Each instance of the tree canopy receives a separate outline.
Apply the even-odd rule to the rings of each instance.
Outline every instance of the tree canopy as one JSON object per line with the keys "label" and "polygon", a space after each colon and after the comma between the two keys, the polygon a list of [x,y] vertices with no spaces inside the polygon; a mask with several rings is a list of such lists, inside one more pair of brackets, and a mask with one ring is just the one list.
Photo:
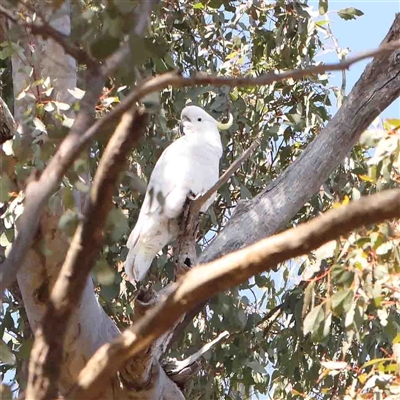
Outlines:
{"label": "tree canopy", "polygon": [[[375,398],[378,394],[393,399],[400,395],[399,208],[380,214],[378,193],[393,194],[387,204],[397,201],[400,172],[400,119],[374,119],[400,94],[400,15],[387,23],[389,33],[374,58],[350,94],[332,86],[330,71],[344,69],[341,53],[335,66],[322,65],[317,56],[331,46],[332,33],[328,0],[320,0],[316,11],[307,1],[209,1],[55,0],[46,2],[6,0],[0,7],[0,140],[0,251],[2,274],[1,364],[3,396],[33,395],[37,398],[54,398],[54,390],[67,398],[85,398],[86,363],[101,346],[113,341],[125,350],[131,332],[141,332],[151,311],[173,301],[171,292],[178,293],[198,266],[174,284],[176,275],[174,246],[168,246],[154,261],[145,284],[137,289],[124,278],[123,265],[127,252],[126,241],[137,220],[148,178],[162,151],[179,136],[178,126],[181,109],[188,103],[199,105],[220,121],[233,114],[234,125],[221,135],[224,150],[220,172],[227,170],[254,142],[258,143],[227,182],[219,188],[217,199],[203,217],[195,237],[199,264],[214,262],[234,250],[240,251],[266,237],[317,219],[327,212],[326,227],[343,212],[343,221],[320,244],[318,224],[309,225],[311,234],[298,250],[284,249],[278,265],[259,262],[258,272],[250,279],[237,270],[238,282],[226,280],[227,290],[201,289],[208,302],[192,313],[183,306],[180,321],[136,349],[135,338],[125,356],[110,346],[110,369],[118,364],[119,375],[104,375],[104,391],[89,398],[158,398],[219,399],[270,398],[281,399]],[[351,7],[335,11],[348,22],[363,15],[362,10]],[[376,194],[376,214],[367,201],[355,218],[357,200]],[[2,286],[19,269],[16,284]],[[331,114],[333,101],[341,106],[334,118]],[[295,247],[296,229],[287,236]],[[118,135],[122,147],[114,144]]]}

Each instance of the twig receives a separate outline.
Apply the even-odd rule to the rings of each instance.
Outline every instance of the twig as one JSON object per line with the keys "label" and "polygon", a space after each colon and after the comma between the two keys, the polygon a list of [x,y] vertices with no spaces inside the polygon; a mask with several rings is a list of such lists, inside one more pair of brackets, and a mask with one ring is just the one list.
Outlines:
{"label": "twig", "polygon": [[96,398],[109,378],[130,358],[141,351],[165,332],[170,329],[187,310],[220,292],[244,282],[252,276],[275,268],[279,263],[304,254],[341,235],[347,234],[357,227],[393,218],[400,217],[400,189],[383,192],[362,198],[347,205],[331,210],[309,222],[272,237],[260,241],[246,248],[227,255],[215,261],[194,268],[173,285],[170,294],[113,342],[102,346],[89,361],[80,374],[76,385],[67,399],[87,400]]}
{"label": "twig", "polygon": [[0,15],[2,15],[15,24],[27,29],[32,32],[32,34],[41,36],[46,40],[49,36],[62,47],[66,53],[75,58],[78,63],[87,65],[91,69],[95,69],[98,67],[98,63],[86,52],[82,49],[69,43],[69,37],[61,33],[43,20],[41,25],[34,23],[27,23],[17,18],[14,13],[11,12],[4,7],[0,5]]}
{"label": "twig", "polygon": [[256,139],[250,146],[247,150],[242,153],[229,167],[218,180],[210,189],[200,196],[193,201],[194,206],[194,210],[200,211],[201,208],[206,201],[225,184],[235,172],[239,169],[243,162],[247,160],[258,146],[259,146],[261,141],[260,139]]}
{"label": "twig", "polygon": [[184,77],[177,71],[168,72],[164,74],[151,78],[134,88],[131,93],[127,95],[125,99],[107,115],[108,119],[100,123],[105,124],[114,118],[126,111],[130,106],[149,94],[154,92],[163,90],[169,86],[176,88],[211,85],[217,87],[228,86],[232,88],[237,87],[251,87],[268,85],[275,82],[280,82],[289,79],[299,79],[313,75],[322,74],[331,71],[339,71],[347,69],[354,64],[369,58],[378,56],[395,50],[400,48],[400,39],[396,41],[385,43],[376,49],[360,53],[343,61],[344,62],[323,64],[302,69],[290,70],[280,73],[272,72],[255,77],[226,77],[199,73],[191,77]]}
{"label": "twig", "polygon": [[[104,78],[92,77],[87,84],[91,90],[87,91],[81,102],[81,110],[70,132],[42,174],[38,181],[33,182],[27,187],[24,212],[19,219],[20,227],[19,233],[7,258],[1,266],[2,270],[0,274],[1,290],[4,291],[15,279],[18,268],[22,265],[27,252],[30,247],[38,225],[38,217],[42,208],[53,193],[58,187],[64,174],[78,155],[102,129],[116,121],[137,102],[148,94],[165,89],[170,85],[176,88],[205,85],[237,87],[261,86],[285,80],[290,78],[297,79],[310,75],[345,69],[357,62],[393,51],[400,47],[400,39],[385,44],[374,50],[365,52],[337,64],[324,64],[304,69],[292,70],[281,73],[270,73],[253,78],[241,77],[229,78],[203,74],[198,74],[193,77],[185,78],[175,71],[151,78],[140,84],[114,109],[89,127],[91,119],[90,113],[102,89]],[[124,46],[119,49],[125,54]]]}
{"label": "twig", "polygon": [[82,295],[88,276],[104,240],[104,228],[109,212],[112,207],[112,200],[119,174],[126,163],[127,157],[132,147],[137,144],[145,128],[147,117],[143,110],[136,111],[132,110],[124,115],[114,134],[108,144],[98,167],[88,201],[85,208],[83,222],[78,226],[64,263],[52,290],[47,308],[42,323],[35,334],[35,340],[31,355],[29,370],[29,378],[26,398],[39,400],[55,398],[58,390],[58,382],[62,361],[63,343],[70,318]]}

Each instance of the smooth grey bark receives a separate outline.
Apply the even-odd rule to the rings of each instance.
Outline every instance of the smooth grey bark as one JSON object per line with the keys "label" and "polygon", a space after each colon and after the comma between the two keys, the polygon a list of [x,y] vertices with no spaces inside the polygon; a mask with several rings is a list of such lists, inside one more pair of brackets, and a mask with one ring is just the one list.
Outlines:
{"label": "smooth grey bark", "polygon": [[[302,154],[275,180],[253,199],[240,202],[226,226],[197,260],[199,265],[216,259],[228,253],[245,247],[282,230],[301,208],[319,189],[336,167],[341,163],[365,130],[379,114],[400,96],[400,50],[374,58],[368,65],[339,110],[314,140],[310,143]],[[398,14],[381,44],[400,39],[400,14]],[[197,315],[206,303],[203,303],[188,313],[182,323],[176,327],[173,343],[189,322]]]}

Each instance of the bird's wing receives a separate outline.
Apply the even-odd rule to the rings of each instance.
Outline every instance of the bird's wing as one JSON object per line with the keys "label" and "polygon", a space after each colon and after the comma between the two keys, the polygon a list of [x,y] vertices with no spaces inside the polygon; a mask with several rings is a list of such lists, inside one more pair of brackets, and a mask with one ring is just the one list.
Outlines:
{"label": "bird's wing", "polygon": [[[200,148],[191,144],[187,137],[182,137],[170,145],[163,153],[157,162],[151,176],[145,198],[136,224],[128,239],[127,246],[129,251],[125,265],[125,269],[128,275],[140,280],[146,273],[157,253],[167,244],[174,240],[178,232],[178,225],[177,218],[182,212],[184,204],[189,193],[197,194],[211,187],[218,178],[219,162],[219,157],[212,153],[206,148]],[[206,203],[211,204],[211,199]]]}

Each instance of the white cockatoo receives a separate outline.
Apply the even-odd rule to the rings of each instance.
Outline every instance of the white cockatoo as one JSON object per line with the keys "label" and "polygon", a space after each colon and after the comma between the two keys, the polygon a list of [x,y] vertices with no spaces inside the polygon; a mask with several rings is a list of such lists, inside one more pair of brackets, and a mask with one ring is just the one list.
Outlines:
{"label": "white cockatoo", "polygon": [[[127,241],[128,253],[125,264],[125,270],[131,282],[142,280],[150,267],[152,261],[162,248],[176,239],[179,232],[179,218],[182,213],[187,196],[201,194],[208,190],[219,179],[219,163],[223,152],[219,129],[228,129],[232,124],[232,118],[230,114],[229,123],[223,124],[218,122],[200,107],[189,105],[182,110],[181,116],[180,129],[182,136],[166,148],[159,158],[151,175],[143,204],[136,224]],[[205,212],[215,199],[216,193],[202,207],[201,212]]]}

